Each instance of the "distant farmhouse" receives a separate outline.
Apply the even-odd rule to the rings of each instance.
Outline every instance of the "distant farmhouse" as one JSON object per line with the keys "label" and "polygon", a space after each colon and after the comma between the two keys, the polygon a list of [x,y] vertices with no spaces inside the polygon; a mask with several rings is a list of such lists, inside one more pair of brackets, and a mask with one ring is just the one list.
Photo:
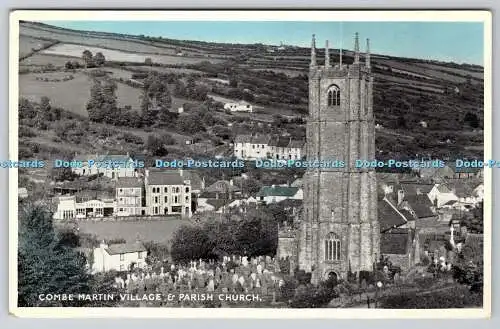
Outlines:
{"label": "distant farmhouse", "polygon": [[293,140],[291,137],[259,135],[237,135],[234,141],[234,156],[241,159],[247,160],[260,159],[293,160],[298,160],[303,158],[305,154],[305,145],[304,141],[298,140]]}

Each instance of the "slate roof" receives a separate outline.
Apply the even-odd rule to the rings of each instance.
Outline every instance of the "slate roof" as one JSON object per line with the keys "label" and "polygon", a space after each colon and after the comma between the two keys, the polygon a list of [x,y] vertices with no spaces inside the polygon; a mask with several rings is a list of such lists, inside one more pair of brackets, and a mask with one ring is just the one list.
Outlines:
{"label": "slate roof", "polygon": [[460,180],[459,181],[453,182],[448,183],[448,186],[452,189],[456,196],[462,198],[469,197],[474,195],[474,187],[467,183]]}
{"label": "slate roof", "polygon": [[407,230],[399,231],[394,231],[386,232],[381,234],[380,241],[380,251],[382,255],[393,254],[397,254],[402,255],[407,254],[408,247],[410,238],[411,238],[410,234]]}
{"label": "slate roof", "polygon": [[278,202],[279,205],[285,207],[285,208],[289,207],[293,207],[297,208],[302,206],[303,204],[303,200],[293,199],[287,199],[283,200],[280,200],[282,201]]}
{"label": "slate roof", "polygon": [[195,190],[201,190],[203,184],[203,180],[197,172],[190,170],[184,170],[182,174],[183,179],[185,180],[189,180],[190,182],[191,188]]}
{"label": "slate roof", "polygon": [[430,192],[434,186],[434,184],[414,183],[415,182],[408,183],[410,182],[401,182],[401,186],[406,195],[426,194]]}
{"label": "slate roof", "polygon": [[441,184],[437,186],[437,190],[441,193],[451,193],[451,191],[445,184]]}
{"label": "slate roof", "polygon": [[293,148],[303,148],[305,143],[304,141],[300,140],[291,140],[288,147]]}
{"label": "slate roof", "polygon": [[405,198],[411,208],[415,213],[418,219],[419,218],[423,218],[436,216],[435,215],[431,208],[433,206],[431,201],[430,200],[427,195],[416,195],[414,196],[405,197]]}
{"label": "slate roof", "polygon": [[150,185],[181,185],[185,184],[183,179],[177,171],[171,171],[163,170],[161,171],[150,171],[148,176],[147,179],[147,184]]}
{"label": "slate roof", "polygon": [[207,187],[204,192],[217,192],[222,193],[235,192],[240,191],[240,188],[234,185],[231,185],[229,181],[223,180],[219,180]]}
{"label": "slate roof", "polygon": [[143,186],[143,182],[140,179],[132,177],[122,177],[117,180],[116,185],[117,188],[138,188]]}
{"label": "slate roof", "polygon": [[291,197],[295,195],[299,189],[298,187],[278,186],[263,186],[259,191],[257,194],[257,197],[276,196]]}
{"label": "slate roof", "polygon": [[112,255],[130,253],[138,252],[147,251],[147,250],[143,244],[139,242],[135,242],[133,243],[129,243],[117,244],[109,245],[107,249],[106,250],[108,254]]}
{"label": "slate roof", "polygon": [[411,219],[411,214],[409,218],[407,218],[401,212],[396,210],[394,205],[391,204],[389,200],[383,199],[378,202],[378,215],[380,226],[380,231],[384,232],[392,228],[401,226],[407,223],[407,220]]}
{"label": "slate roof", "polygon": [[218,210],[225,205],[225,204],[227,200],[211,198],[206,200],[206,203],[214,207],[214,210]]}

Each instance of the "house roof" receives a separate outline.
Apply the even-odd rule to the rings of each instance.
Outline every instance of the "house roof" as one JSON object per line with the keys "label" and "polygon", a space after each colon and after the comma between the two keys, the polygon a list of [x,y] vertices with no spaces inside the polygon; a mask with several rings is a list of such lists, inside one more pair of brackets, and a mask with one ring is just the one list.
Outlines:
{"label": "house roof", "polygon": [[115,155],[109,154],[104,156],[103,155],[103,160],[106,161],[127,161],[131,160],[131,157],[128,155]]}
{"label": "house roof", "polygon": [[210,198],[206,200],[206,203],[214,207],[214,210],[218,210],[225,205],[225,204],[227,200],[211,198]]}
{"label": "house roof", "polygon": [[296,180],[292,182],[291,186],[296,187],[302,187],[303,185],[303,179],[301,178],[297,178]]}
{"label": "house roof", "polygon": [[380,226],[380,231],[384,232],[392,228],[401,226],[407,223],[410,218],[406,218],[405,215],[398,210],[396,208],[389,200],[383,199],[378,202],[378,215]]}
{"label": "house roof", "polygon": [[434,184],[419,183],[411,182],[401,182],[401,186],[406,195],[410,195],[425,194],[429,193],[432,189],[434,185]]}
{"label": "house roof", "polygon": [[108,254],[112,255],[130,253],[145,251],[147,251],[147,250],[144,245],[140,242],[135,242],[133,243],[129,243],[117,244],[109,245],[106,250]]}
{"label": "house roof", "polygon": [[183,179],[177,171],[172,171],[162,170],[160,171],[150,171],[148,176],[147,179],[147,184],[150,185],[181,185],[185,184]]}
{"label": "house roof", "polygon": [[209,186],[205,189],[205,192],[213,192],[224,193],[240,191],[240,188],[234,185],[230,185],[232,184],[228,181],[224,180],[219,180]]}
{"label": "house roof", "polygon": [[305,143],[304,141],[300,140],[291,140],[288,147],[293,148],[303,148]]}
{"label": "house roof", "polygon": [[124,178],[119,178],[116,182],[116,187],[119,188],[138,188],[143,186],[143,182],[140,179],[132,177],[122,177]]}
{"label": "house roof", "polygon": [[284,199],[286,200],[281,200],[278,204],[284,207],[293,207],[297,208],[302,206],[303,205],[303,201],[302,200],[294,199]]}
{"label": "house roof", "polygon": [[270,141],[269,144],[270,146],[281,147],[286,147],[290,144],[291,140],[289,137],[278,136],[274,136]]}
{"label": "house roof", "polygon": [[190,170],[183,170],[182,175],[183,179],[185,180],[189,180],[190,182],[191,188],[197,190],[201,190],[201,189],[203,185],[203,181],[199,174],[197,172]]}
{"label": "house roof", "polygon": [[251,142],[251,143],[258,144],[265,144],[269,143],[270,137],[265,135],[256,135],[252,137]]}
{"label": "house roof", "polygon": [[278,186],[263,186],[259,191],[257,194],[257,197],[276,196],[291,197],[295,195],[298,191],[299,189],[298,187]]}
{"label": "house roof", "polygon": [[442,205],[444,206],[450,206],[458,202],[457,200],[451,200],[447,201],[447,202]]}
{"label": "house roof", "polygon": [[388,232],[382,233],[380,239],[380,250],[381,254],[406,254],[408,249],[409,242],[410,236],[408,230],[396,230]]}
{"label": "house roof", "polygon": [[437,190],[441,193],[451,193],[451,190],[444,184],[440,184],[437,186]]}
{"label": "house roof", "polygon": [[251,139],[252,141],[252,136],[250,135],[237,135],[235,138],[234,142],[237,143],[250,143]]}
{"label": "house roof", "polygon": [[415,213],[418,219],[419,218],[431,217],[435,216],[435,215],[431,208],[433,206],[431,201],[430,200],[427,195],[415,195],[413,196],[405,197],[406,200],[411,208]]}
{"label": "house roof", "polygon": [[449,187],[450,187],[457,197],[463,198],[473,196],[474,194],[474,189],[473,185],[467,183],[462,181],[454,181],[456,182],[452,182],[448,183]]}

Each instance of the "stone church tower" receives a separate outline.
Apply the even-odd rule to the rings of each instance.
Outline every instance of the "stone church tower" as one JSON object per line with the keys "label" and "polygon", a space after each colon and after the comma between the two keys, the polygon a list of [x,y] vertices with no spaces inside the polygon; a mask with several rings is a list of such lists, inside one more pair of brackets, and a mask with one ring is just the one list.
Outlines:
{"label": "stone church tower", "polygon": [[325,62],[323,66],[317,64],[315,38],[313,34],[309,80],[309,116],[307,126],[307,160],[341,160],[346,165],[342,168],[309,168],[304,177],[304,216],[298,236],[298,264],[300,269],[312,272],[312,282],[316,283],[331,276],[346,279],[349,272],[373,271],[373,265],[380,253],[380,233],[377,215],[377,191],[375,171],[371,169],[355,168],[355,159],[375,159],[375,131],[372,98],[373,77],[370,66],[369,41],[368,39],[364,63],[360,62],[358,33],[355,34],[354,61],[351,65],[342,64],[342,52],[339,63],[330,63],[327,40],[325,48]]}

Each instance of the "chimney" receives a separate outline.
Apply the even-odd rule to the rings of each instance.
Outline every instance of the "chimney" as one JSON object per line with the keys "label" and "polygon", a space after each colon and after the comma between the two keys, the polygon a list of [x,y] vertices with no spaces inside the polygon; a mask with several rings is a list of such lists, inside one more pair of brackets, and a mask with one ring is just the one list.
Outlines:
{"label": "chimney", "polygon": [[182,178],[183,176],[183,169],[181,168],[179,168],[179,173]]}

